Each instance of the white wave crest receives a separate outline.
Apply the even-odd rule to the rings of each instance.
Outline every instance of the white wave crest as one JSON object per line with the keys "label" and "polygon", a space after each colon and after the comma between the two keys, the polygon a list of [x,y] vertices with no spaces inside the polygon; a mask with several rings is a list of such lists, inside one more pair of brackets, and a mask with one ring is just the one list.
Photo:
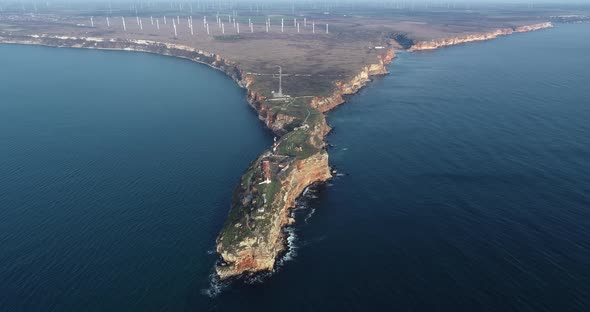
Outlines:
{"label": "white wave crest", "polygon": [[201,290],[201,293],[211,298],[214,298],[220,294],[228,285],[228,283],[221,281],[218,276],[215,272],[212,272],[209,276],[209,287]]}
{"label": "white wave crest", "polygon": [[296,257],[297,253],[297,236],[294,228],[292,227],[286,227],[285,231],[287,235],[287,251],[277,262],[277,267],[283,266],[285,262],[291,261]]}
{"label": "white wave crest", "polygon": [[308,218],[309,220],[313,215],[315,212],[315,208],[310,208],[310,212],[308,213],[304,219],[304,222],[306,223],[308,222]]}

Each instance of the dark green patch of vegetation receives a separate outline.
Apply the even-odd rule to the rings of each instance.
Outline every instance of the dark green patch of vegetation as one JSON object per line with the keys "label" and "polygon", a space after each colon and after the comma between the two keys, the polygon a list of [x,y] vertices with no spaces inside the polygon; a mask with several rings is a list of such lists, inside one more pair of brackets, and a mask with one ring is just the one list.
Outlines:
{"label": "dark green patch of vegetation", "polygon": [[414,40],[410,38],[405,34],[396,33],[392,33],[387,37],[394,40],[399,44],[405,49],[409,49],[411,47],[415,44]]}

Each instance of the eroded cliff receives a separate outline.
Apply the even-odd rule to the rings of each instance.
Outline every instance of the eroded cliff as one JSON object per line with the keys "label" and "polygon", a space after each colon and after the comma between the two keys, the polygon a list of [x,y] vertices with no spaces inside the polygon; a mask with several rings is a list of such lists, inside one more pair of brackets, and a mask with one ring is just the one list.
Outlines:
{"label": "eroded cliff", "polygon": [[489,32],[472,34],[462,36],[418,42],[411,47],[408,51],[416,51],[437,49],[441,47],[479,41],[491,40],[500,36],[510,35],[514,33],[528,32],[553,27],[552,23],[546,22],[547,23],[542,23],[512,28],[506,28],[496,29]]}
{"label": "eroded cliff", "polygon": [[378,62],[376,63],[365,66],[358,74],[351,79],[346,81],[337,81],[335,84],[336,86],[331,96],[327,97],[314,97],[311,102],[311,106],[322,112],[326,112],[341,104],[345,101],[344,96],[356,93],[369,82],[371,76],[384,75],[389,73],[387,67],[395,57],[394,49],[390,49],[378,57]]}

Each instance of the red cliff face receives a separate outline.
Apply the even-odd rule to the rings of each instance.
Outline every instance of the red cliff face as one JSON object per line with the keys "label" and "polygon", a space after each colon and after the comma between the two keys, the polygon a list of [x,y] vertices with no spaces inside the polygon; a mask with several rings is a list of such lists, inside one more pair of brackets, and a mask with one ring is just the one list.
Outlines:
{"label": "red cliff face", "polygon": [[518,27],[513,31],[518,33],[522,32],[525,32],[534,31],[542,29],[549,28],[553,27],[553,24],[550,22],[544,22],[546,23],[542,23],[524,26]]}
{"label": "red cliff face", "polygon": [[335,88],[333,94],[328,97],[314,97],[310,105],[322,112],[326,112],[343,103],[344,103],[344,95],[354,94],[357,92],[369,82],[371,76],[379,75],[383,75],[388,73],[387,67],[395,57],[394,49],[389,49],[385,54],[379,55],[378,62],[364,67],[360,72],[351,79],[347,81],[337,81],[335,84]]}
{"label": "red cliff face", "polygon": [[250,104],[257,112],[260,120],[264,122],[266,126],[270,129],[276,134],[280,136],[286,133],[286,126],[294,122],[295,118],[292,116],[286,114],[273,112],[270,105],[265,101],[265,97],[261,95],[257,92],[252,90],[248,90],[248,101]]}
{"label": "red cliff face", "polygon": [[[284,227],[292,223],[293,219],[289,215],[289,211],[294,205],[295,201],[303,192],[305,188],[314,183],[328,180],[331,176],[329,169],[327,152],[323,151],[304,159],[294,161],[291,165],[293,169],[280,182],[280,188],[271,205],[276,207],[276,212],[266,214],[263,218],[268,221],[268,226],[263,228],[259,226],[247,231],[245,235],[233,238],[230,247],[224,244],[224,235],[233,235],[233,231],[222,232],[217,244],[217,250],[225,264],[216,267],[216,272],[221,279],[237,276],[250,272],[273,271],[278,256],[285,250],[285,240]],[[243,227],[247,224],[235,223],[239,227]]]}
{"label": "red cliff face", "polygon": [[533,31],[541,29],[553,27],[552,23],[549,22],[543,23],[513,28],[509,28],[497,29],[489,32],[472,34],[456,37],[440,39],[429,41],[418,42],[408,50],[412,51],[431,50],[446,46],[461,44],[471,42],[489,40],[496,38],[500,36],[510,35],[514,33]]}

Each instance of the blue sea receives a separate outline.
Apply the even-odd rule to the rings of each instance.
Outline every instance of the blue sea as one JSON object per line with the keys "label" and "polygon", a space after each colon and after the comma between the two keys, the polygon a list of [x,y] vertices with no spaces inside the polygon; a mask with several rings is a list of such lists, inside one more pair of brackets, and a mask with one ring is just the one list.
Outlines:
{"label": "blue sea", "polygon": [[223,74],[189,61],[140,53],[80,50],[0,44],[0,311],[508,311],[588,311],[590,307],[590,40],[590,25],[580,25],[559,25],[555,28],[427,52],[399,53],[387,76],[379,78],[327,116],[334,130],[328,137],[331,163],[339,173],[326,185],[308,192],[295,211],[299,223],[290,230],[291,248],[273,275],[244,282],[218,283],[210,276],[215,262],[214,241],[228,211],[232,191],[249,162],[272,143],[272,136],[245,101],[245,92]]}

